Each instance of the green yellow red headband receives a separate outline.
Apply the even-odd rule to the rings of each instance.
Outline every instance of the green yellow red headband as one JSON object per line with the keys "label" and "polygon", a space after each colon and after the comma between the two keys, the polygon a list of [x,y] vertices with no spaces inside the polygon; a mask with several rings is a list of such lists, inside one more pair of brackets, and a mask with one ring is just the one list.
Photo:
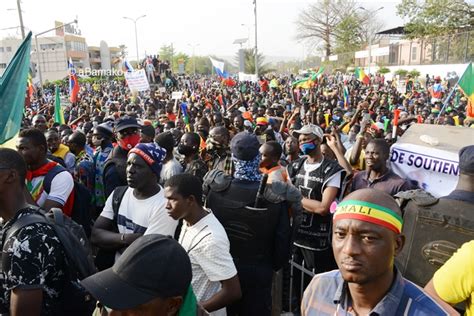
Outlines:
{"label": "green yellow red headband", "polygon": [[355,219],[371,223],[385,227],[393,231],[398,234],[401,233],[403,222],[402,217],[390,209],[379,205],[367,202],[354,200],[347,200],[338,204],[334,215],[333,222],[342,219]]}

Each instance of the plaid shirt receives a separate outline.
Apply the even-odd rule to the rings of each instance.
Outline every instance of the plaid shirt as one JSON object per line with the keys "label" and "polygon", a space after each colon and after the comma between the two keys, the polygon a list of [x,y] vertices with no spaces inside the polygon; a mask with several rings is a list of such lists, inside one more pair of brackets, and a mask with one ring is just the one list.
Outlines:
{"label": "plaid shirt", "polygon": [[[352,306],[347,284],[342,278],[341,274],[337,269],[333,271],[316,275],[306,289],[302,300],[301,311],[301,316],[320,316],[357,315],[352,308]],[[413,283],[403,278],[398,270],[395,269],[395,279],[389,291],[368,315],[371,316],[433,316],[450,315],[440,306],[420,288]]]}
{"label": "plaid shirt", "polygon": [[228,149],[224,155],[220,156],[218,154],[214,154],[212,155],[208,153],[206,153],[205,161],[208,165],[208,169],[211,170],[216,169],[221,170],[227,175],[228,175],[232,176],[234,171],[234,167],[232,159],[232,155],[230,149]]}

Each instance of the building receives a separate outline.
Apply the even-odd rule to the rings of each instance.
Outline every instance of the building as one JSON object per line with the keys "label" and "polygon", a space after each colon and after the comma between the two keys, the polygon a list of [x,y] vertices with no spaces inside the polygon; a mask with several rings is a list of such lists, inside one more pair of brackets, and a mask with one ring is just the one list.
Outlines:
{"label": "building", "polygon": [[93,70],[105,70],[118,69],[121,60],[120,56],[121,52],[120,48],[116,47],[109,47],[105,41],[101,41],[99,46],[89,46],[88,48],[90,68]]}
{"label": "building", "polygon": [[[34,80],[36,82],[43,81],[41,82],[52,81],[62,79],[67,76],[68,65],[68,61],[71,60],[79,74],[88,75],[89,70],[106,70],[117,69],[120,64],[120,58],[121,50],[117,47],[109,47],[105,41],[101,41],[99,47],[95,46],[88,46],[85,36],[84,38],[78,29],[72,28],[70,25],[56,31],[56,36],[47,36],[33,37],[31,45],[31,62],[37,71]],[[6,67],[23,40],[15,38],[0,39],[0,75],[2,75]],[[62,22],[55,21],[55,26],[62,25]],[[41,78],[39,78],[39,68],[41,71]]]}

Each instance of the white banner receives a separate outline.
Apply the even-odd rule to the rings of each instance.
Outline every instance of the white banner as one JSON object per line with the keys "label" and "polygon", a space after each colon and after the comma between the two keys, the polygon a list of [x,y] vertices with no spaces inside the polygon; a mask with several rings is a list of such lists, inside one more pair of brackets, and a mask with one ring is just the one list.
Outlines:
{"label": "white banner", "polygon": [[128,85],[131,91],[145,91],[150,89],[149,83],[146,76],[145,71],[144,69],[143,69],[131,72],[125,72],[124,74]]}
{"label": "white banner", "polygon": [[367,58],[369,55],[368,51],[366,50],[362,51],[356,51],[355,54],[355,58]]}
{"label": "white banner", "polygon": [[338,55],[333,55],[329,56],[329,61],[337,61],[338,59]]}
{"label": "white banner", "polygon": [[391,156],[390,161],[392,170],[401,177],[417,183],[418,187],[423,189],[430,193],[436,197],[446,196],[455,188],[459,177],[458,153],[407,143],[395,143],[391,149]]}
{"label": "white banner", "polygon": [[239,73],[239,81],[246,81],[257,82],[258,80],[257,76],[254,74],[247,74],[240,72]]}
{"label": "white banner", "polygon": [[389,46],[385,46],[387,47],[381,47],[374,49],[372,49],[371,56],[376,56],[374,57],[381,56],[388,56],[389,54]]}

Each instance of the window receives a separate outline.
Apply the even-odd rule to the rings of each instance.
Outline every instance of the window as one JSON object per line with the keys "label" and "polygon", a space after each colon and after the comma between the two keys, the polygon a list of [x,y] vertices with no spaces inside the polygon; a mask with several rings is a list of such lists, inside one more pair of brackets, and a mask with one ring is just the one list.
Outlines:
{"label": "window", "polygon": [[12,51],[12,47],[6,47],[6,52],[11,52]]}
{"label": "window", "polygon": [[415,46],[416,47],[412,47],[411,56],[411,60],[416,60],[417,58],[417,47]]}
{"label": "window", "polygon": [[5,69],[7,65],[6,63],[0,63],[0,69]]}
{"label": "window", "polygon": [[3,53],[4,51],[4,47],[0,47],[0,53]]}

